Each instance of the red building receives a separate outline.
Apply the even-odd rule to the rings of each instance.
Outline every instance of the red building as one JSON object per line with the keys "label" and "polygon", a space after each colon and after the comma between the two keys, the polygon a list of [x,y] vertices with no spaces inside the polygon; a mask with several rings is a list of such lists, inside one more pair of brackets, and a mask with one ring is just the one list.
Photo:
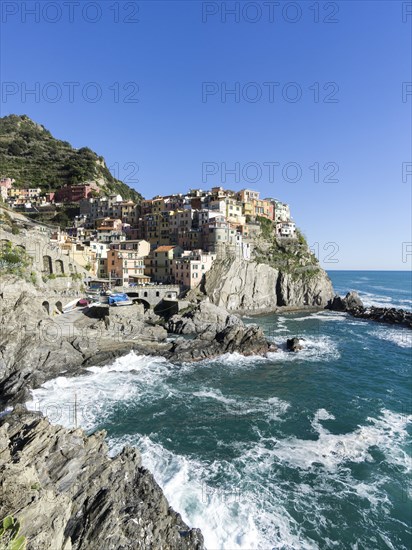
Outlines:
{"label": "red building", "polygon": [[79,184],[77,185],[68,185],[63,187],[59,189],[55,192],[55,202],[78,202],[83,199],[88,198],[89,194],[96,188],[88,184]]}

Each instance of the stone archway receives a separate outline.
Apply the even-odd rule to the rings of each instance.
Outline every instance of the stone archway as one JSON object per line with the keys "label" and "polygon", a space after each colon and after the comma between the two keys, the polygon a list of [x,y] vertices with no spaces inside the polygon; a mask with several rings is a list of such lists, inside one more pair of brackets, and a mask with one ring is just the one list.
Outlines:
{"label": "stone archway", "polygon": [[57,301],[55,304],[56,309],[59,313],[63,313],[63,308],[62,303],[61,301]]}
{"label": "stone archway", "polygon": [[51,274],[53,273],[52,259],[50,256],[46,255],[47,256],[43,256],[43,272],[50,275]]}
{"label": "stone archway", "polygon": [[62,260],[56,260],[55,263],[55,269],[56,274],[64,274],[64,265]]}
{"label": "stone archway", "polygon": [[43,301],[42,306],[45,311],[46,311],[47,315],[50,315],[50,306],[48,301]]}

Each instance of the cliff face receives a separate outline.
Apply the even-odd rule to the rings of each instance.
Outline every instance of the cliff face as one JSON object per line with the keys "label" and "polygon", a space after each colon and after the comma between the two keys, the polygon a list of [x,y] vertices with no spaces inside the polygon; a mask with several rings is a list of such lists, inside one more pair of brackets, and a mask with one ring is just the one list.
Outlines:
{"label": "cliff face", "polygon": [[241,313],[249,312],[254,313],[269,311],[275,311],[280,307],[284,308],[325,307],[334,295],[332,284],[326,272],[317,266],[313,269],[302,266],[300,270],[286,271],[264,263],[258,263],[254,261],[236,260],[225,259],[216,261],[212,269],[206,273],[203,288],[204,293],[208,296],[212,303],[225,308],[229,311]]}
{"label": "cliff face", "polygon": [[138,450],[127,447],[115,458],[109,459],[103,431],[87,437],[81,429],[70,430],[57,426],[53,426],[45,419],[36,414],[19,411],[0,417],[0,518],[12,513],[22,524],[21,532],[27,539],[29,549],[73,550],[77,549],[98,550],[142,549],[185,550],[203,550],[203,538],[199,530],[189,528],[169,505],[160,488],[149,471],[142,467]]}

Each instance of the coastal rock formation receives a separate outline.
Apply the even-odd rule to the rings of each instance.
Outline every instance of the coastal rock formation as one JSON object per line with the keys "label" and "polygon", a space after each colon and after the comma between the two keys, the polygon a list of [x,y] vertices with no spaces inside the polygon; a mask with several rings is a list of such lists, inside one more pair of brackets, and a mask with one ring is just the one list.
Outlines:
{"label": "coastal rock formation", "polygon": [[29,549],[77,550],[136,550],[140,549],[203,550],[203,538],[199,530],[189,528],[171,507],[150,472],[142,467],[140,453],[135,449],[126,446],[119,455],[112,459],[107,456],[108,448],[104,441],[105,432],[96,433],[88,437],[79,429],[68,430],[59,426],[54,426],[38,414],[29,413],[20,408],[0,418],[0,518],[11,513],[18,518],[22,525],[21,533],[27,537]]}
{"label": "coastal rock formation", "polygon": [[[18,284],[6,285],[0,301],[0,403],[4,406],[26,400],[29,389],[39,386],[48,380],[63,375],[74,375],[83,371],[85,367],[106,364],[133,350],[139,354],[163,356],[175,362],[203,359],[234,351],[245,354],[260,354],[268,352],[268,346],[263,332],[255,327],[246,327],[241,320],[215,305],[205,302],[195,305],[183,315],[174,316],[168,324],[169,331],[179,334],[194,333],[195,339],[170,342],[167,338],[168,332],[161,324],[161,319],[152,312],[146,314],[140,304],[119,308],[104,308],[105,315],[95,315],[94,308],[65,315],[49,315],[50,309],[44,306],[44,295],[26,282],[21,293]],[[53,302],[51,295],[47,303]]]}
{"label": "coastal rock formation", "polygon": [[352,291],[347,293],[345,297],[341,297],[337,295],[330,302],[326,308],[332,310],[346,312],[355,317],[382,323],[393,324],[410,328],[412,328],[412,312],[403,310],[403,309],[375,307],[374,306],[368,307],[364,306],[357,292]]}
{"label": "coastal rock formation", "polygon": [[169,332],[177,334],[187,334],[194,333],[198,334],[206,332],[219,332],[230,326],[242,324],[241,320],[234,315],[230,315],[226,310],[213,304],[212,305],[207,298],[199,304],[191,308],[186,312],[174,315],[167,323],[167,328]]}
{"label": "coastal rock formation", "polygon": [[241,313],[255,313],[275,311],[280,308],[287,309],[295,309],[307,307],[313,307],[324,308],[332,298],[334,294],[331,282],[325,271],[317,267],[313,269],[303,268],[299,271],[290,272],[278,269],[267,264],[239,259],[234,260],[227,259],[216,261],[210,271],[206,273],[202,290],[212,303],[229,311]]}
{"label": "coastal rock formation", "polygon": [[371,307],[369,308],[359,308],[348,310],[351,315],[355,317],[369,320],[382,323],[393,324],[406,327],[412,329],[412,314],[410,311],[406,311],[402,309],[390,308]]}
{"label": "coastal rock formation", "polygon": [[229,326],[217,333],[207,331],[194,340],[179,339],[175,341],[171,349],[166,355],[169,359],[173,359],[181,362],[199,360],[216,357],[223,354],[236,352],[246,356],[253,355],[263,355],[270,351],[276,351],[276,346],[273,344],[269,344],[263,331],[260,327],[253,325],[245,326],[243,323]]}
{"label": "coastal rock formation", "polygon": [[345,297],[340,297],[342,296],[335,295],[332,301],[328,304],[327,308],[336,311],[342,311],[342,312],[351,310],[357,308],[364,308],[363,304],[357,292],[353,291],[347,293]]}
{"label": "coastal rock formation", "polygon": [[300,339],[296,337],[294,337],[290,339],[287,339],[286,346],[287,350],[292,352],[296,352],[303,349],[303,347],[300,343]]}
{"label": "coastal rock formation", "polygon": [[237,316],[229,314],[224,308],[213,305],[206,299],[182,314],[175,315],[167,322],[168,332],[186,335],[192,334],[197,336],[195,340],[181,339],[175,340],[172,347],[166,355],[170,360],[179,361],[191,361],[214,357],[226,353],[239,353],[243,355],[263,355],[270,351],[275,351],[277,347],[273,344],[269,344],[263,331],[260,327],[253,325],[246,326]]}

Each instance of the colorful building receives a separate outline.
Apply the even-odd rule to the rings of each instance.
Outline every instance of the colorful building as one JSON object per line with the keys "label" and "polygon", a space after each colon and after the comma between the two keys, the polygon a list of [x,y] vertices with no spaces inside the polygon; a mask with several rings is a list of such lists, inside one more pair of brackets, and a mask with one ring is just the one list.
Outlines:
{"label": "colorful building", "polygon": [[185,288],[193,288],[199,285],[205,273],[211,269],[213,262],[216,258],[216,254],[211,253],[207,253],[200,249],[201,250],[184,251],[181,256],[172,260],[172,273],[174,282],[181,285]]}
{"label": "colorful building", "polygon": [[[130,283],[146,283],[150,281],[150,277],[145,274],[145,264],[144,260],[148,255],[150,251],[150,244],[144,240],[137,240],[133,241],[128,241],[113,243],[107,253],[107,275],[114,279],[119,279],[124,286]],[[106,264],[103,261],[103,266]]]}
{"label": "colorful building", "polygon": [[[164,245],[155,249],[152,255],[152,262],[150,266],[153,271],[153,274],[155,281],[168,283],[173,281],[173,269],[172,271],[173,260],[178,257],[183,253],[183,249],[179,246],[167,245],[169,246]],[[150,274],[146,270],[146,274]]]}

